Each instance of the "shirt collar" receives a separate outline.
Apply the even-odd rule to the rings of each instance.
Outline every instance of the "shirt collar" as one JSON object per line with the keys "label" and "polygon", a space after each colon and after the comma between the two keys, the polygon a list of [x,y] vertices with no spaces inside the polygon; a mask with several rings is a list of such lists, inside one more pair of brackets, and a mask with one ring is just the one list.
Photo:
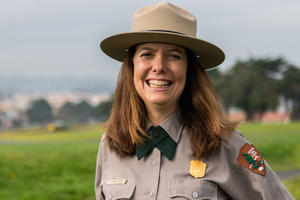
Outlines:
{"label": "shirt collar", "polygon": [[[177,144],[180,138],[183,127],[183,124],[181,120],[180,119],[180,113],[178,109],[177,111],[168,116],[167,118],[160,123],[160,125],[168,134]],[[146,126],[146,130],[147,130],[153,125],[150,120],[147,120]]]}

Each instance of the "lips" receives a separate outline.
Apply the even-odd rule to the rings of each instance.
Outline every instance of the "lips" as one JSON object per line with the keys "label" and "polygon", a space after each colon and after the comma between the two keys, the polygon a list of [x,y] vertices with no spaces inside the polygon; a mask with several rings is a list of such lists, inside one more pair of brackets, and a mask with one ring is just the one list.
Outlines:
{"label": "lips", "polygon": [[148,85],[152,88],[165,88],[169,87],[172,83],[171,81],[165,80],[156,80],[150,79],[152,80],[148,80],[146,81]]}

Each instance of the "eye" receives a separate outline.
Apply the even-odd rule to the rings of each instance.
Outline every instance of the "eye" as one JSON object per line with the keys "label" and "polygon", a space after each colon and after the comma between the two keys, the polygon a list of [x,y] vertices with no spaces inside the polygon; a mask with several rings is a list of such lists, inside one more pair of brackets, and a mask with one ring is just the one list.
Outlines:
{"label": "eye", "polygon": [[141,57],[147,57],[151,56],[151,53],[147,52],[143,52],[145,53],[141,53],[140,56]]}
{"label": "eye", "polygon": [[169,56],[175,59],[181,59],[181,56],[177,54],[172,54]]}

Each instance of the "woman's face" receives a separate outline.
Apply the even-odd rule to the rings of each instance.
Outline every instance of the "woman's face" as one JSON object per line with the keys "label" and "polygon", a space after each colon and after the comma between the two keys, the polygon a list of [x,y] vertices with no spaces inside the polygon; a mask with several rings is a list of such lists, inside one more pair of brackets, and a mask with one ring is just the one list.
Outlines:
{"label": "woman's face", "polygon": [[187,57],[184,48],[176,45],[160,43],[145,43],[137,46],[133,59],[134,69],[134,85],[140,97],[142,98],[146,105],[147,109],[152,108],[152,106],[165,106],[176,109],[179,98],[183,91],[186,82],[187,64]]}

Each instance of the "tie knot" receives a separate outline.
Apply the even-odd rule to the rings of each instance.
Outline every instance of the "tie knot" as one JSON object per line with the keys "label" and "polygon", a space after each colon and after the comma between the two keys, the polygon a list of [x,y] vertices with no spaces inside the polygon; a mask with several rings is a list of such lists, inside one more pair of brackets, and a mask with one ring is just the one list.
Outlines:
{"label": "tie knot", "polygon": [[148,132],[149,132],[149,135],[155,138],[157,138],[161,136],[167,135],[167,134],[163,129],[161,126],[156,126],[158,127],[152,126],[151,126]]}
{"label": "tie knot", "polygon": [[176,146],[177,145],[175,141],[173,141],[171,137],[169,137],[168,133],[160,126],[156,127],[152,126],[148,129],[147,134],[152,138],[146,139],[145,144],[136,145],[136,153],[138,160],[139,160],[148,153],[155,147],[156,147],[160,150],[162,154],[168,158],[170,160],[171,160],[175,152]]}

